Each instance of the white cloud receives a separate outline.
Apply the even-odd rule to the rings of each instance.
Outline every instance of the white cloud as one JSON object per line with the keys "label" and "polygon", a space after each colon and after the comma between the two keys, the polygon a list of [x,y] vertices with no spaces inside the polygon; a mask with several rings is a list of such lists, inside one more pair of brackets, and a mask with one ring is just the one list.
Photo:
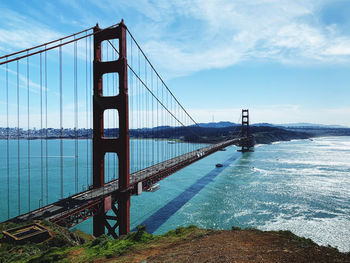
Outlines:
{"label": "white cloud", "polygon": [[327,47],[327,48],[324,52],[325,55],[336,56],[342,56],[346,55],[349,56],[350,54],[350,39],[346,38],[339,38],[335,40],[331,46]]}
{"label": "white cloud", "polygon": [[17,51],[21,49],[29,48],[33,46],[38,45],[57,38],[62,37],[62,34],[56,31],[51,29],[45,25],[38,22],[26,16],[14,11],[8,9],[2,6],[1,9],[2,25],[0,29],[0,45],[4,51],[2,55],[8,53]]}
{"label": "white cloud", "polygon": [[[88,5],[109,15],[100,18],[84,5],[80,3],[68,1],[61,2],[75,10],[80,10],[86,16],[82,17],[77,16],[73,19],[59,15],[60,20],[75,24],[93,25],[96,19],[102,19],[106,24],[111,11],[121,14],[130,14],[126,19],[126,23],[159,71],[168,78],[191,74],[198,71],[215,68],[227,67],[241,62],[257,59],[261,60],[295,64],[306,63],[343,63],[349,61],[350,51],[350,36],[341,34],[336,25],[322,25],[319,21],[319,10],[326,4],[331,3],[330,0],[311,1],[299,0],[290,1],[284,0],[254,0],[250,1],[236,0],[209,0],[203,1],[199,0],[187,1],[183,0],[165,1],[137,0],[139,1],[108,1],[103,4],[90,1]],[[26,16],[10,10],[4,9],[2,13],[4,24],[0,30],[0,43],[1,49],[7,52],[29,47],[63,35]]]}
{"label": "white cloud", "polygon": [[[136,25],[135,34],[141,45],[152,60],[164,75],[172,77],[190,74],[197,71],[214,68],[226,67],[244,61],[258,59],[288,63],[330,63],[348,62],[350,53],[349,45],[350,41],[350,36],[342,35],[336,25],[328,26],[320,24],[318,14],[319,9],[330,1],[279,1],[275,0],[255,1],[232,1],[228,0],[206,1],[185,1],[179,0],[167,5],[162,2],[141,1],[131,4],[137,6],[138,11],[151,20],[147,22],[147,28]],[[145,32],[153,32],[145,35]]]}

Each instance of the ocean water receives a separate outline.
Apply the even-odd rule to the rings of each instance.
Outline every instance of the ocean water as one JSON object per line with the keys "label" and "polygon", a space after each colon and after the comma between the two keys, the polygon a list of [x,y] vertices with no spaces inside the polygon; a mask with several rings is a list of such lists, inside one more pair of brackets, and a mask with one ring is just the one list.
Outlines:
{"label": "ocean water", "polygon": [[[254,227],[264,230],[289,230],[298,235],[309,238],[321,245],[330,245],[336,247],[341,251],[350,251],[350,137],[327,137],[310,140],[301,140],[256,146],[254,152],[242,154],[236,151],[237,147],[231,146],[225,151],[220,151],[189,166],[161,181],[159,190],[155,192],[145,192],[138,196],[131,196],[131,229],[135,228],[139,224],[146,224],[146,229],[155,234],[161,234],[177,227],[193,224],[203,228],[229,229],[233,226],[246,227]],[[1,181],[0,217],[7,216],[7,191],[5,185],[4,167],[1,163]],[[91,219],[75,227],[91,233]],[[214,167],[216,163],[222,163],[224,167],[218,168]],[[13,191],[13,201],[16,197],[16,191]],[[71,143],[74,149],[74,141],[65,143]]]}
{"label": "ocean water", "polygon": [[[146,193],[132,198],[131,222],[133,226],[146,221],[149,229],[159,234],[183,225],[193,224],[205,228],[229,229],[233,226],[246,227],[255,227],[262,230],[289,230],[300,236],[310,238],[318,244],[338,247],[340,251],[350,251],[350,137],[332,137],[309,140],[301,140],[256,146],[254,152],[241,154],[236,151],[237,147],[228,147],[226,151],[220,151],[180,171],[174,175],[160,182],[160,189],[153,193]],[[215,163],[221,163],[225,166],[221,168],[215,167]]]}

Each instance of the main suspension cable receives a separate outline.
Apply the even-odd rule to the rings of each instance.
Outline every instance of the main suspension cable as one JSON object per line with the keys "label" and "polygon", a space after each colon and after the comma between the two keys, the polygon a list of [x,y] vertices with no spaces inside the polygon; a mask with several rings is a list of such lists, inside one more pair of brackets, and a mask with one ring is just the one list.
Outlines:
{"label": "main suspension cable", "polygon": [[[151,90],[145,83],[138,74],[134,71],[128,63],[127,65],[128,67],[131,71],[137,78],[140,82],[149,92],[158,102],[174,119],[183,126],[186,127],[171,111],[159,100]],[[118,50],[115,47],[109,40],[107,40],[116,52],[119,54]],[[180,104],[179,104],[182,108],[187,114],[195,124],[197,124],[188,114]],[[194,133],[190,130],[194,135],[198,136],[198,135]],[[174,97],[172,93],[169,91],[173,97]],[[168,89],[164,83],[163,83],[166,88]],[[141,49],[140,51],[143,53],[143,52]],[[175,100],[177,101],[176,97]]]}
{"label": "main suspension cable", "polygon": [[15,53],[10,54],[3,56],[0,57],[0,59],[8,58],[9,57],[22,53],[27,52],[27,53],[32,50],[35,49],[45,46],[45,50],[46,48],[46,46],[54,43],[80,34],[88,31],[94,28],[95,27],[91,27],[89,28],[76,33],[60,38],[46,43],[35,46],[30,48],[15,52]]}
{"label": "main suspension cable", "polygon": [[176,98],[174,95],[165,83],[161,76],[159,74],[156,70],[153,65],[148,58],[141,48],[140,46],[135,39],[129,30],[127,28],[127,31],[131,37],[134,41],[137,46],[140,50],[147,61],[151,67],[158,77],[162,82],[164,85],[164,86],[176,101],[180,106],[182,109],[191,120],[199,127],[198,123],[192,118],[182,105]]}
{"label": "main suspension cable", "polygon": [[0,62],[0,65],[8,63],[15,61],[31,56],[38,54],[54,49],[58,47],[61,47],[68,44],[78,41],[87,37],[92,36],[103,31],[114,27],[119,25],[121,23],[117,23],[117,24],[111,26],[100,30],[89,34],[78,38],[62,43],[62,40],[59,40],[61,43],[57,45],[50,47],[34,52],[21,56],[9,60],[3,61],[5,62]]}

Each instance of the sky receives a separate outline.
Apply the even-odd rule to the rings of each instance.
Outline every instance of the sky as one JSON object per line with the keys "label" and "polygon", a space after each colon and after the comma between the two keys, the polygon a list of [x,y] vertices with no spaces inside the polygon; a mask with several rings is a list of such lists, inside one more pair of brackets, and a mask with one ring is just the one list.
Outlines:
{"label": "sky", "polygon": [[251,123],[286,123],[307,122],[324,124],[350,125],[350,1],[346,0],[209,0],[195,0],[191,1],[179,0],[168,1],[132,0],[77,1],[67,0],[45,1],[10,1],[0,0],[0,56],[64,36],[98,24],[103,28],[119,22],[123,18],[126,24],[169,87],[183,105],[197,122],[222,121],[237,122],[242,108],[249,108]]}

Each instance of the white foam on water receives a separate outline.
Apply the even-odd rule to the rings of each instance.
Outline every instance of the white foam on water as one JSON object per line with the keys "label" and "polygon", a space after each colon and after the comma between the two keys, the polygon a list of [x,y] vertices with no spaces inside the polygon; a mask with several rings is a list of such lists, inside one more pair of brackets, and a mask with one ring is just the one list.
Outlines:
{"label": "white foam on water", "polygon": [[[329,160],[326,156],[322,156],[319,160],[301,159],[281,159],[277,160],[281,163],[297,165],[304,165],[323,166],[342,166],[344,165],[350,167],[350,164],[346,161],[333,160]],[[277,161],[275,160],[267,160],[269,159],[265,160],[268,162],[274,163]]]}
{"label": "white foam on water", "polygon": [[[330,245],[344,252],[350,251],[350,143],[350,137],[330,137],[326,138],[317,138],[312,141],[278,143],[261,147],[251,161],[255,172],[256,180],[249,183],[255,192],[265,191],[265,194],[261,193],[263,202],[256,200],[253,206],[253,210],[246,223],[263,230],[289,230],[298,235],[311,239],[321,245]],[[279,200],[276,202],[268,202],[268,198]]]}
{"label": "white foam on water", "polygon": [[349,218],[344,217],[328,218],[316,218],[312,219],[301,216],[285,219],[283,215],[279,215],[272,220],[265,223],[264,225],[258,226],[258,229],[265,230],[288,230],[299,236],[310,238],[315,242],[320,245],[326,246],[329,245],[335,247],[337,247],[340,251],[345,252],[350,251],[350,222]]}

